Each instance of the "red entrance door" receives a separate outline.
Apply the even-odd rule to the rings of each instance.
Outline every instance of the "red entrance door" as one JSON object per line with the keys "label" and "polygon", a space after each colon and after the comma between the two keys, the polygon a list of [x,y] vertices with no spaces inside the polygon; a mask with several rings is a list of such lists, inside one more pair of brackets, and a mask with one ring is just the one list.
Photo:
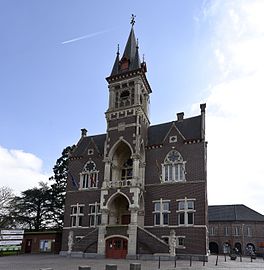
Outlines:
{"label": "red entrance door", "polygon": [[115,238],[111,238],[106,241],[106,258],[121,259],[125,259],[127,254],[127,240],[119,237],[113,237]]}
{"label": "red entrance door", "polygon": [[25,253],[31,253],[32,245],[32,239],[26,239],[25,248]]}

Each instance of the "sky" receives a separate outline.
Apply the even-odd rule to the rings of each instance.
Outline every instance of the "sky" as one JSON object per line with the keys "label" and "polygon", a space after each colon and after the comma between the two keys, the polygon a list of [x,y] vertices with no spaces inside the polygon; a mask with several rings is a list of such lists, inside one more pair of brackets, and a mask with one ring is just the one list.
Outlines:
{"label": "sky", "polygon": [[264,215],[264,168],[263,164],[264,140],[263,118],[264,114],[263,98],[264,74],[264,0],[206,0],[126,1],[116,0],[108,1],[38,0],[0,0],[0,60],[0,186],[10,186],[17,195],[22,191],[35,186],[41,181],[47,181],[52,174],[52,168],[66,146],[76,144],[80,137],[80,128],[87,128],[88,135],[106,133],[106,122],[104,114],[108,105],[108,90],[105,78],[110,75],[118,44],[122,53],[130,31],[130,18],[132,13],[136,15],[135,34],[139,41],[140,58],[144,57],[148,67],[147,77],[152,88],[150,112],[151,125],[175,120],[178,112],[185,112],[185,118],[200,114],[199,103],[206,103],[206,138],[208,142],[208,200],[210,205],[221,204],[245,204]]}

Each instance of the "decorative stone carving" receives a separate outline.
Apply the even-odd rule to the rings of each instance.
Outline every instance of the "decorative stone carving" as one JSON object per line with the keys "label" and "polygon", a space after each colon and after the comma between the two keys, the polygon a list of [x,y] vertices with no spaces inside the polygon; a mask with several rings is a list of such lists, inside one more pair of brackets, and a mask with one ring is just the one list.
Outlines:
{"label": "decorative stone carving", "polygon": [[73,231],[70,231],[68,237],[68,253],[71,253],[72,251],[73,243],[74,239],[73,241],[73,235],[74,235]]}
{"label": "decorative stone carving", "polygon": [[175,256],[176,254],[176,239],[175,230],[170,230],[169,243],[169,250],[170,256]]}

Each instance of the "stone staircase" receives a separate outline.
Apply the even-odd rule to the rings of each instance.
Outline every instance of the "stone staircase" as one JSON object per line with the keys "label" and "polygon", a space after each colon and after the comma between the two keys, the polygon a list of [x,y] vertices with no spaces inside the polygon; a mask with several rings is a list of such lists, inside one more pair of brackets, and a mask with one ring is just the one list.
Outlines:
{"label": "stone staircase", "polygon": [[85,236],[81,239],[75,242],[73,246],[73,251],[80,251],[84,253],[87,252],[94,252],[96,253],[97,244],[98,232],[98,228],[96,228],[90,232]]}
{"label": "stone staircase", "polygon": [[158,254],[162,253],[167,254],[169,253],[169,245],[167,244],[159,238],[150,232],[143,228],[138,226],[137,233],[138,253],[141,254]]}

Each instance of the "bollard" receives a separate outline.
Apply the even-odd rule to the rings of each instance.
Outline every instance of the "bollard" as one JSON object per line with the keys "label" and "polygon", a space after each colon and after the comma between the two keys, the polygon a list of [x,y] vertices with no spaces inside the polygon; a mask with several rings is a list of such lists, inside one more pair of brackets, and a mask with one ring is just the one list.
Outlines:
{"label": "bollard", "polygon": [[192,256],[190,256],[190,268],[192,265]]}
{"label": "bollard", "polygon": [[251,255],[251,262],[253,262],[253,259]]}
{"label": "bollard", "polygon": [[218,264],[218,254],[217,256],[215,265],[217,266]]}
{"label": "bollard", "polygon": [[242,262],[242,255],[240,253],[240,262]]}
{"label": "bollard", "polygon": [[130,263],[130,270],[141,270],[141,264],[139,263]]}
{"label": "bollard", "polygon": [[177,266],[177,255],[175,255],[174,260],[174,268],[178,267]]}
{"label": "bollard", "polygon": [[105,270],[117,270],[117,265],[115,264],[106,264]]}
{"label": "bollard", "polygon": [[158,265],[158,269],[160,269],[160,263],[161,265],[160,261],[160,257],[159,255]]}
{"label": "bollard", "polygon": [[91,270],[91,267],[89,266],[80,266],[79,265],[78,270]]}
{"label": "bollard", "polygon": [[225,261],[226,263],[226,254],[224,254]]}
{"label": "bollard", "polygon": [[203,262],[203,266],[205,266],[205,258],[204,256]]}

